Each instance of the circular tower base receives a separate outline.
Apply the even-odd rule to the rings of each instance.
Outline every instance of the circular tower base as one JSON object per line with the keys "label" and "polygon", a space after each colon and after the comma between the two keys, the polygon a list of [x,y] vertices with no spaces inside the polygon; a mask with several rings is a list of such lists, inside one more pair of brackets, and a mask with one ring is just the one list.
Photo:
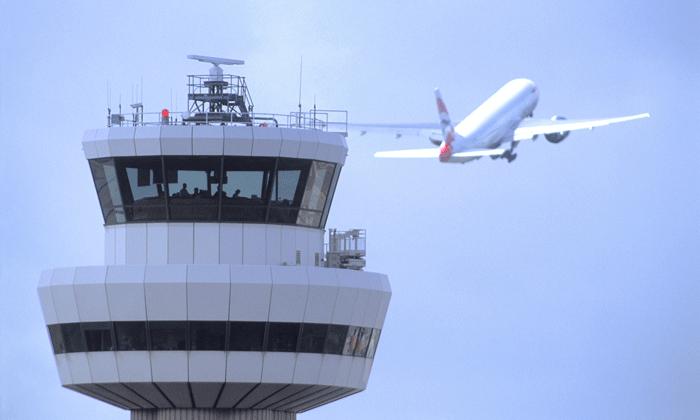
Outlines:
{"label": "circular tower base", "polygon": [[296,420],[296,413],[290,412],[270,410],[236,410],[214,409],[156,409],[152,410],[135,410],[131,411],[131,420]]}

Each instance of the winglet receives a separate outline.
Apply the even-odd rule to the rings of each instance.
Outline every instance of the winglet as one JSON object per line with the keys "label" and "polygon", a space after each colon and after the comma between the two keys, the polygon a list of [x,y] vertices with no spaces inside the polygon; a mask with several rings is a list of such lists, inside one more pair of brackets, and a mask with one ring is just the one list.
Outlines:
{"label": "winglet", "polygon": [[440,148],[439,158],[442,163],[448,161],[453,151],[452,143],[454,140],[455,135],[454,128],[449,115],[438,88],[436,88],[435,93],[441,127],[444,141]]}

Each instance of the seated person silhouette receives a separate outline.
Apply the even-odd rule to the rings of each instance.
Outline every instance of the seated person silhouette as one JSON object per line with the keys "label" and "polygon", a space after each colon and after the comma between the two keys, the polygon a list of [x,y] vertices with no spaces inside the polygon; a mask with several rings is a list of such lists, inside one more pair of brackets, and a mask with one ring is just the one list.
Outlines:
{"label": "seated person silhouette", "polygon": [[240,190],[241,189],[237,189],[232,197],[233,198],[239,198]]}
{"label": "seated person silhouette", "polygon": [[179,197],[184,198],[186,198],[190,196],[190,195],[187,190],[187,184],[183,182],[183,186],[179,193]]}
{"label": "seated person silhouette", "polygon": [[219,185],[218,184],[216,193],[213,196],[213,197],[218,199],[219,197],[220,196],[224,198],[226,198],[227,197],[226,192],[221,190],[221,185]]}

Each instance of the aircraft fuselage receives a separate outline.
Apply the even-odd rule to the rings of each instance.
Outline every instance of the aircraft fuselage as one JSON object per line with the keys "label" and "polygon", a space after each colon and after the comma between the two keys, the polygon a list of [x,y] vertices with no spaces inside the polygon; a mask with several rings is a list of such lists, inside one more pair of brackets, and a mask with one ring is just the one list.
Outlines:
{"label": "aircraft fuselage", "polygon": [[454,139],[450,142],[444,141],[440,148],[440,162],[466,162],[479,158],[474,156],[464,157],[453,156],[453,154],[473,149],[495,149],[505,142],[512,141],[514,131],[525,117],[531,116],[538,101],[538,90],[534,83],[527,79],[516,79],[506,84],[454,128]]}

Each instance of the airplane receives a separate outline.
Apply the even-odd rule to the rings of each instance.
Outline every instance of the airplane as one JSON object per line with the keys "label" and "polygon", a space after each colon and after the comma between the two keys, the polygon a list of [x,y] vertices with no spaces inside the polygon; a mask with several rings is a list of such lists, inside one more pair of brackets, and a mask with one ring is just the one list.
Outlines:
{"label": "airplane", "polygon": [[[374,157],[405,158],[437,158],[444,163],[465,163],[488,155],[494,160],[505,159],[510,163],[518,156],[514,151],[520,141],[526,139],[535,140],[541,133],[550,143],[558,143],[564,140],[572,130],[597,127],[615,123],[649,117],[648,113],[618,118],[569,120],[560,116],[555,116],[550,119],[532,119],[534,109],[538,102],[539,93],[535,84],[527,79],[517,79],[509,82],[457,125],[453,125],[439,90],[435,89],[442,138],[429,137],[431,141],[437,148],[376,152]],[[425,124],[403,125],[374,125],[387,128],[398,127],[421,129],[428,128]],[[363,130],[371,129],[369,125],[362,125]]]}

